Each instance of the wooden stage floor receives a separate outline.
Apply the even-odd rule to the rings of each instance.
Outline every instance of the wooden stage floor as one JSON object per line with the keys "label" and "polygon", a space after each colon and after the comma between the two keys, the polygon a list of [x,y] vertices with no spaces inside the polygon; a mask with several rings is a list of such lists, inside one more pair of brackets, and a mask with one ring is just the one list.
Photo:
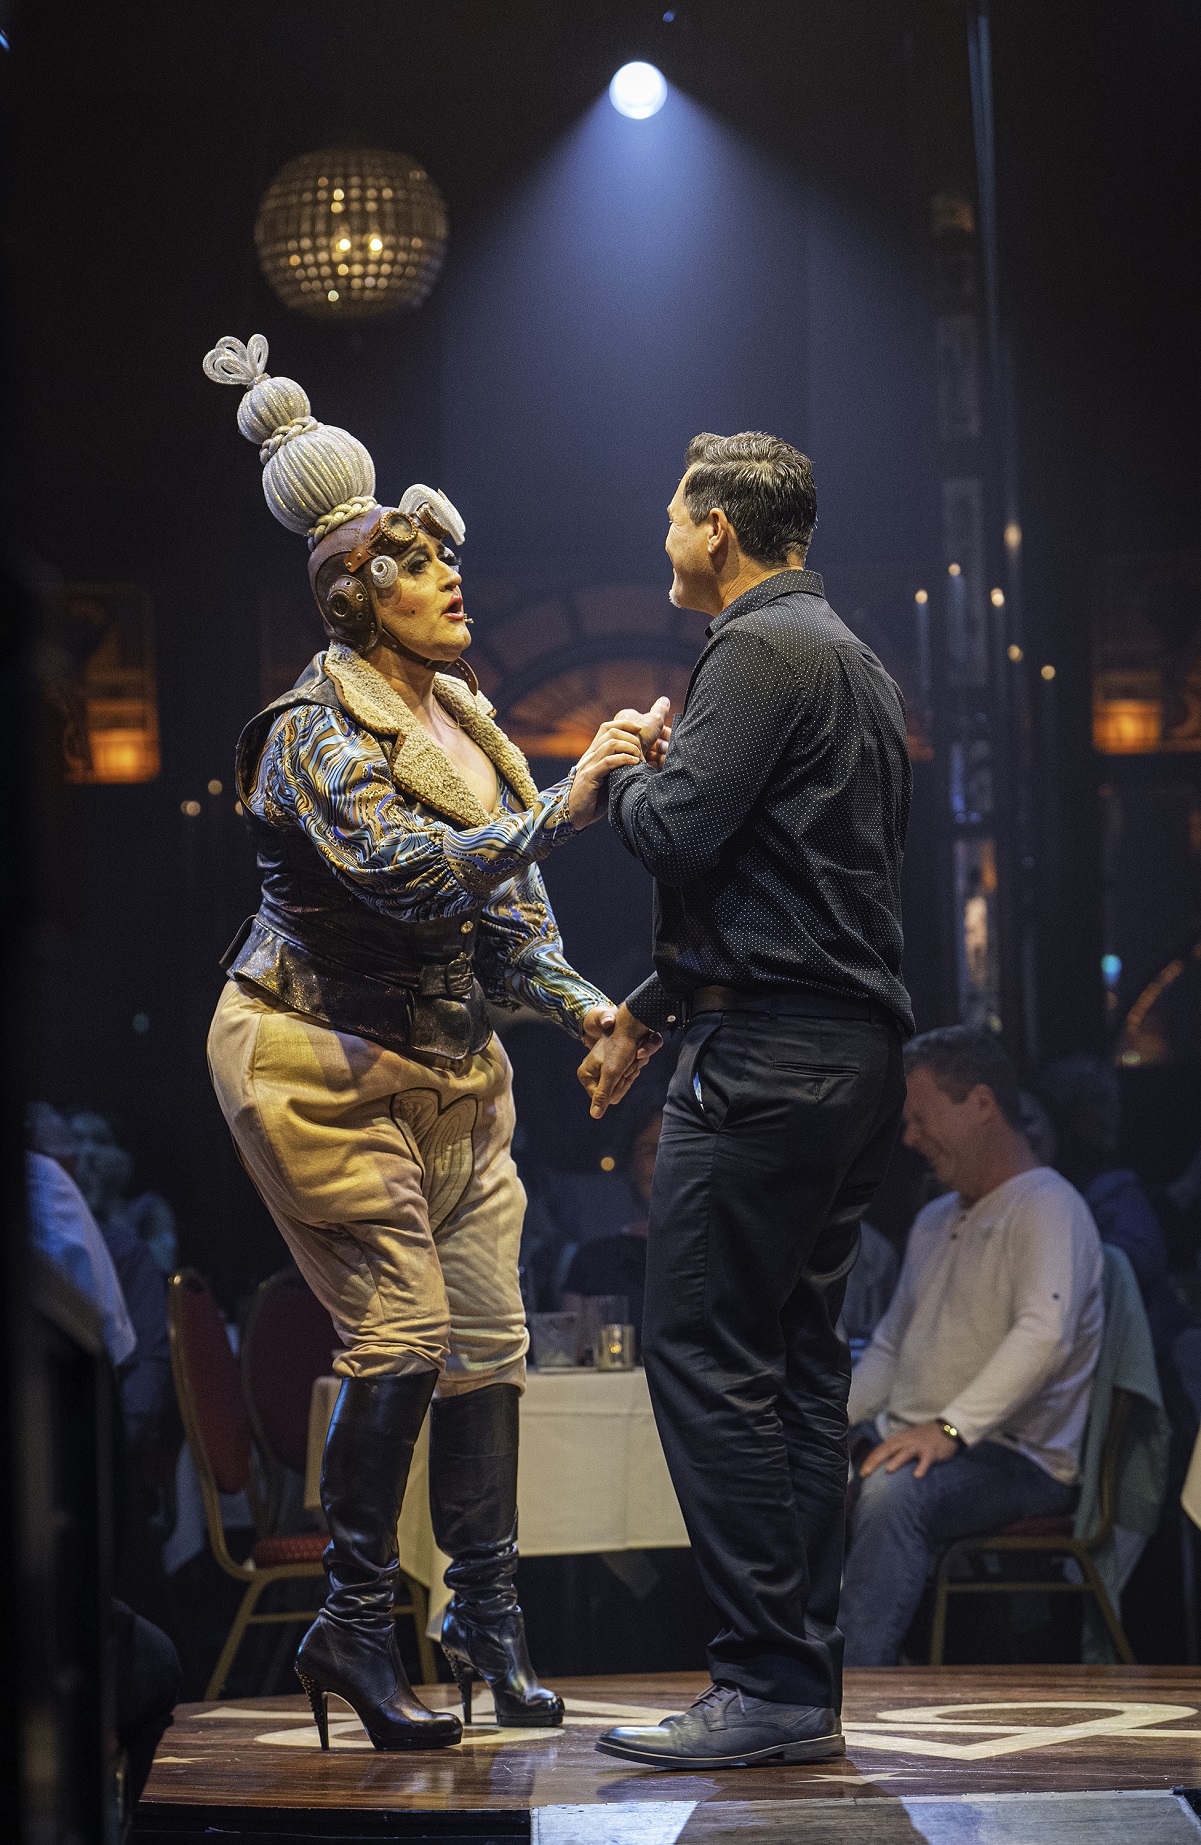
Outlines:
{"label": "wooden stage floor", "polygon": [[[410,1757],[375,1754],[349,1708],[331,1703],[331,1752],[322,1754],[306,1702],[299,1697],[184,1706],[164,1739],[138,1814],[134,1837],[149,1844],[189,1845],[203,1837],[291,1840],[392,1838],[531,1839],[538,1845],[687,1845],[730,1839],[890,1845],[899,1840],[1004,1845],[1085,1839],[1092,1845],[1201,1845],[1201,1828],[1180,1789],[1201,1789],[1201,1669],[990,1667],[848,1672],[844,1721],[849,1749],[845,1762],[692,1774],[661,1773],[598,1754],[592,1745],[611,1721],[655,1721],[686,1704],[707,1681],[693,1674],[556,1681],[567,1702],[567,1723],[558,1731],[499,1730],[488,1720],[472,1725],[461,1747]],[[454,1705],[452,1686],[423,1690],[431,1705]],[[488,1694],[480,1693],[475,1715],[490,1719]]]}

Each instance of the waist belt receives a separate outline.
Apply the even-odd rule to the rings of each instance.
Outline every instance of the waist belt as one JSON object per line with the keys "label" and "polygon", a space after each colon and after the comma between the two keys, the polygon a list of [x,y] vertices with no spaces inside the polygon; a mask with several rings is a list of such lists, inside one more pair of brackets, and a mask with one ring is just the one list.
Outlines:
{"label": "waist belt", "polygon": [[891,1015],[881,1004],[866,997],[824,994],[802,989],[747,989],[721,985],[706,985],[694,990],[684,1002],[689,1020],[700,1013],[715,1011],[753,1012],[773,1016],[797,1016],[817,1018],[844,1018],[891,1022]]}

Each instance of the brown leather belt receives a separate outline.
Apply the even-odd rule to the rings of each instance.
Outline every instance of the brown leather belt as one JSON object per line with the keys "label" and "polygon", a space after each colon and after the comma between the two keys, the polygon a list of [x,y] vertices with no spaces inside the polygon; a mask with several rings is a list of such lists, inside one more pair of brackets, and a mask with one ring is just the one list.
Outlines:
{"label": "brown leather belt", "polygon": [[684,1003],[689,1020],[704,1012],[744,1011],[780,1016],[797,1016],[817,1018],[889,1019],[891,1015],[879,1003],[865,997],[827,994],[801,989],[746,989],[722,985],[705,985],[693,991]]}

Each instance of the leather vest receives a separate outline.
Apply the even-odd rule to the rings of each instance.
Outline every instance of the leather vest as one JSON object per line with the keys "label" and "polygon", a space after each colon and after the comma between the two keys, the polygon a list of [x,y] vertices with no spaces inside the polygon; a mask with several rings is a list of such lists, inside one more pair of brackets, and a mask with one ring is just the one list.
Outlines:
{"label": "leather vest", "polygon": [[492,1031],[482,990],[473,974],[473,956],[482,906],[452,917],[402,923],[378,913],[343,885],[299,826],[271,824],[252,813],[248,798],[271,725],[282,710],[298,704],[321,704],[345,713],[333,683],[311,665],[298,683],[251,720],[239,738],[236,759],[237,787],[263,882],[260,909],[242,927],[221,962],[229,974],[271,992],[283,1004],[343,1032],[366,1038],[402,1055],[442,1067],[455,1067],[485,1047]]}

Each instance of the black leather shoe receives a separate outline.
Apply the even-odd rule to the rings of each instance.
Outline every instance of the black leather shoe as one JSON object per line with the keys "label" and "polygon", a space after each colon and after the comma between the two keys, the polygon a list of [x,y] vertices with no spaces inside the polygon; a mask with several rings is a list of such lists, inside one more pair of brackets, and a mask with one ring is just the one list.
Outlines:
{"label": "black leather shoe", "polygon": [[517,1545],[518,1388],[509,1384],[499,1384],[434,1402],[431,1412],[430,1461],[430,1504],[435,1541],[452,1559],[444,1581],[455,1592],[443,1624],[441,1646],[460,1690],[464,1723],[471,1723],[473,1682],[482,1678],[492,1691],[497,1722],[504,1727],[558,1727],[564,1720],[564,1704],[556,1694],[539,1683],[530,1660],[515,1585]]}
{"label": "black leather shoe", "polygon": [[605,1732],[595,1745],[600,1752],[667,1769],[744,1767],[777,1762],[795,1764],[825,1761],[845,1756],[845,1744],[838,1715],[833,1710],[779,1703],[748,1695],[733,1687],[714,1684],[685,1712],[669,1717],[657,1726],[619,1726]]}
{"label": "black leather shoe", "polygon": [[327,1695],[339,1695],[354,1708],[377,1751],[428,1750],[460,1742],[463,1729],[453,1712],[432,1712],[413,1694],[397,1648],[393,1607],[398,1568],[396,1529],[414,1446],[435,1386],[434,1372],[344,1382],[336,1404],[323,1457],[321,1496],[331,1538],[323,1559],[330,1588],[324,1606],[300,1646],[295,1668],[312,1706],[322,1748],[328,1748]]}

